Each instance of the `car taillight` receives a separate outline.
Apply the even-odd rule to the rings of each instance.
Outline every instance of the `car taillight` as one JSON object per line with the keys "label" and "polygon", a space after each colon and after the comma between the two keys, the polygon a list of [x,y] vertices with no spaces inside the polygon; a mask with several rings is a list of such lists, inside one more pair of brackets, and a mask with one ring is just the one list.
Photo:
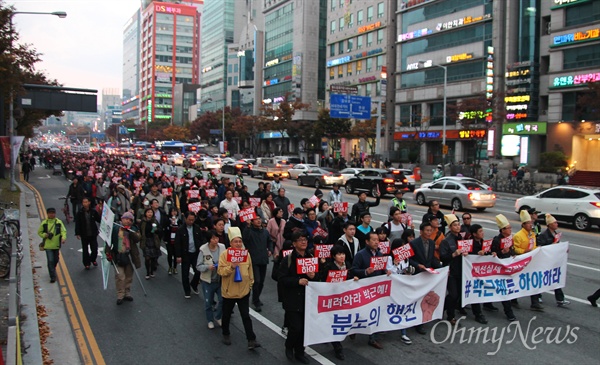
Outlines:
{"label": "car taillight", "polygon": [[248,164],[248,168],[251,169],[252,169],[253,165],[252,164]]}
{"label": "car taillight", "polygon": [[401,182],[406,183],[408,183],[408,181],[409,180],[405,179]]}
{"label": "car taillight", "polygon": [[589,203],[598,208],[600,208],[600,202],[591,202]]}
{"label": "car taillight", "polygon": [[276,164],[277,169],[278,168],[282,166],[280,164]]}
{"label": "car taillight", "polygon": [[473,193],[469,193],[468,195],[468,199],[471,200],[473,200],[474,196],[474,194]]}
{"label": "car taillight", "polygon": [[239,169],[240,169],[244,166],[243,165],[239,164],[238,163],[235,167]]}
{"label": "car taillight", "polygon": [[383,182],[388,184],[390,183],[394,183],[394,179],[389,178],[385,178],[384,180],[383,178]]}
{"label": "car taillight", "polygon": [[491,186],[487,188],[487,190],[492,191],[493,190]]}
{"label": "car taillight", "polygon": [[496,199],[496,195],[495,194],[491,194],[492,199]]}

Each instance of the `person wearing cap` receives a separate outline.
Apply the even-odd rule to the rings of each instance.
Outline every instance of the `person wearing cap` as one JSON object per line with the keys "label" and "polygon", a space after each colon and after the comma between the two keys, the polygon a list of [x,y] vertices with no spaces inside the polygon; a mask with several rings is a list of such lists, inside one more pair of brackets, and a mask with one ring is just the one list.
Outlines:
{"label": "person wearing cap", "polygon": [[530,215],[533,225],[533,231],[536,235],[536,239],[542,233],[542,229],[541,225],[538,221],[538,217],[541,212],[539,211],[535,208],[531,208],[527,211]]}
{"label": "person wearing cap", "polygon": [[[544,246],[549,245],[560,242],[561,234],[557,231],[558,227],[558,222],[551,214],[547,213],[545,216],[546,226],[547,224],[547,229],[537,237],[537,242],[539,246]],[[562,307],[570,304],[570,301],[566,300],[563,292],[561,287],[554,290],[557,306]]]}
{"label": "person wearing cap", "polygon": [[[536,241],[536,236],[533,230],[533,221],[527,210],[521,210],[520,214],[521,230],[514,235],[513,240],[514,251],[517,256],[532,251],[537,248]],[[531,295],[531,304],[530,309],[536,311],[543,311],[543,307],[539,303],[540,294]]]}
{"label": "person wearing cap", "polygon": [[[464,252],[459,248],[458,243],[462,238],[460,235],[460,220],[453,214],[446,214],[444,218],[449,228],[446,236],[440,245],[440,254],[441,260],[444,266],[449,266],[448,291],[448,295],[446,299],[446,306],[447,318],[453,326],[456,323],[455,312],[457,308],[462,308],[460,296],[462,289],[462,256],[467,256],[469,252]],[[483,316],[480,303],[473,303],[471,306],[476,321],[482,324],[488,324],[487,319]]]}
{"label": "person wearing cap", "polygon": [[375,202],[370,202],[366,201],[367,193],[365,192],[360,192],[357,194],[358,198],[358,202],[353,204],[351,214],[351,216],[354,221],[359,222],[360,217],[362,212],[369,212],[370,207],[375,207],[379,205],[381,197],[379,193]]}
{"label": "person wearing cap", "polygon": [[304,231],[304,221],[303,223],[304,215],[304,211],[301,207],[297,207],[293,209],[292,215],[286,223],[284,229],[283,237],[287,240],[291,240],[292,234],[297,231]]}
{"label": "person wearing cap", "polygon": [[[248,349],[251,350],[261,346],[256,340],[256,336],[253,330],[252,321],[249,312],[250,291],[254,283],[254,277],[252,257],[248,254],[246,262],[233,263],[228,261],[228,252],[226,250],[220,254],[219,259],[217,272],[221,277],[221,291],[223,299],[222,333],[223,337],[222,342],[226,345],[231,345],[230,326],[231,315],[236,304],[240,313],[248,344]],[[243,246],[242,235],[239,227],[230,227],[228,233],[231,249],[237,250],[241,250]],[[236,267],[239,267],[239,272],[241,277],[241,281],[236,281]]]}
{"label": "person wearing cap", "polygon": [[133,297],[130,294],[131,285],[133,278],[134,270],[141,267],[141,263],[140,256],[137,244],[140,240],[140,234],[133,228],[134,218],[132,212],[126,212],[121,217],[121,225],[114,224],[111,237],[111,245],[106,244],[105,249],[106,257],[108,261],[113,261],[118,267],[118,272],[115,273],[115,280],[117,295],[117,305],[121,305],[125,301],[133,301]]}
{"label": "person wearing cap", "polygon": [[441,231],[444,232],[447,225],[444,219],[444,215],[440,210],[440,206],[438,201],[436,200],[431,200],[428,205],[429,207],[427,213],[424,214],[422,221],[425,221],[426,219],[427,214],[433,214],[439,221],[441,227]]}
{"label": "person wearing cap", "polygon": [[[499,229],[499,234],[493,238],[492,243],[491,251],[496,254],[497,257],[501,259],[509,258],[514,255],[514,248],[512,244],[508,247],[502,248],[502,240],[511,237],[512,233],[512,228],[507,218],[504,215],[500,214],[495,217],[496,223]],[[512,309],[511,300],[501,301],[506,316],[508,320],[512,322],[516,320]]]}
{"label": "person wearing cap", "polygon": [[394,198],[389,201],[388,205],[388,209],[394,207],[398,208],[402,212],[406,212],[407,210],[407,204],[405,200],[403,199],[404,191],[400,189],[397,189],[394,194]]}
{"label": "person wearing cap", "polygon": [[343,202],[343,195],[339,188],[339,184],[335,182],[332,186],[332,190],[329,192],[328,197],[328,202],[331,206],[336,202]]}
{"label": "person wearing cap", "polygon": [[250,226],[245,228],[242,235],[243,243],[249,254],[252,259],[252,268],[254,276],[254,284],[252,287],[252,303],[256,312],[261,312],[263,304],[260,298],[264,285],[269,259],[272,255],[274,248],[274,244],[268,232],[263,226],[261,217],[257,215],[258,216],[250,221]]}
{"label": "person wearing cap", "polygon": [[[202,229],[195,223],[196,215],[193,211],[188,211],[184,216],[185,224],[178,229],[175,236],[175,254],[177,263],[181,265],[182,283],[184,291],[184,298],[188,299],[191,298],[190,292],[192,291],[196,294],[199,294],[198,287],[200,278],[200,274],[196,268],[197,258],[199,254],[199,249],[206,241]],[[190,268],[195,272],[190,282],[189,275]]]}
{"label": "person wearing cap", "polygon": [[294,248],[290,254],[281,261],[277,274],[278,282],[281,286],[281,294],[286,318],[288,322],[288,334],[285,343],[285,351],[286,357],[290,360],[296,359],[305,365],[310,362],[305,354],[303,345],[304,333],[305,296],[306,286],[309,285],[309,281],[319,281],[319,274],[315,272],[310,272],[303,274],[298,274],[297,269],[297,260],[304,258],[312,258],[313,256],[311,252],[307,250],[308,239],[305,231],[297,231],[292,234],[291,239]]}
{"label": "person wearing cap", "polygon": [[56,270],[60,257],[59,250],[60,252],[61,245],[66,243],[67,233],[65,225],[60,219],[56,218],[56,209],[51,207],[46,210],[47,218],[42,221],[38,229],[38,234],[43,240],[43,247],[46,254],[47,261],[47,265],[51,283],[56,282],[57,278]]}

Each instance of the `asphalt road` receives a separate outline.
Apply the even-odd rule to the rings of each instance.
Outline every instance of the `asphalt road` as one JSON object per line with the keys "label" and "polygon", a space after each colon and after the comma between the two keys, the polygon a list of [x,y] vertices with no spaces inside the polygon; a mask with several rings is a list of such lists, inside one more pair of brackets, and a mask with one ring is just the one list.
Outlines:
{"label": "asphalt road", "polygon": [[[161,256],[156,278],[142,281],[149,295],[145,296],[135,278],[132,287],[133,302],[117,306],[113,275],[111,274],[107,291],[103,289],[100,267],[85,271],[81,262],[81,246],[74,236],[74,224],[68,226],[68,240],[62,251],[63,258],[98,346],[99,351],[107,364],[210,364],[278,364],[287,363],[284,352],[284,341],[279,331],[283,320],[283,310],[277,300],[275,283],[268,276],[262,298],[265,305],[261,314],[251,310],[254,329],[263,348],[248,352],[239,313],[234,316],[232,322],[232,346],[222,345],[220,329],[209,330],[206,325],[202,295],[184,299],[180,276],[168,276],[166,270],[166,255]],[[346,339],[343,343],[347,360],[343,362],[335,359],[332,346],[325,344],[312,346],[312,363],[384,364],[407,363],[431,363],[468,364],[483,361],[490,364],[513,363],[562,363],[597,364],[600,356],[600,313],[598,308],[592,308],[585,298],[600,287],[600,231],[580,232],[565,226],[562,240],[570,242],[567,283],[564,293],[573,304],[564,308],[555,307],[553,294],[543,294],[545,313],[533,312],[528,309],[528,298],[521,299],[522,309],[515,310],[521,329],[520,333],[513,324],[510,328],[502,312],[485,314],[490,324],[483,326],[475,322],[470,312],[468,318],[461,321],[460,331],[446,340],[447,326],[428,324],[428,335],[420,335],[409,329],[408,336],[414,341],[410,347],[400,342],[400,331],[382,333],[380,338],[385,350],[377,350],[367,345],[367,336],[358,335],[355,340]],[[51,171],[39,167],[31,175],[30,183],[41,193],[44,205],[60,208],[62,203],[57,197],[66,194],[69,182],[63,177],[51,176]],[[502,212],[512,221],[514,233],[519,224],[513,201],[500,197],[495,208],[482,212],[472,212],[473,222],[483,225],[487,239],[491,238],[497,231],[493,216]],[[310,197],[315,189],[306,187],[298,187],[294,181],[284,181],[291,202],[298,205],[301,198]],[[374,227],[385,221],[388,199],[382,199],[381,205],[371,209]],[[533,331],[541,327],[550,338],[559,331],[560,344],[548,342],[546,336],[541,343],[534,343]],[[409,211],[418,225],[427,208],[416,205],[408,194]],[[468,339],[471,328],[489,328],[490,341]],[[256,188],[258,180],[247,177],[246,182],[252,192]],[[564,339],[566,332],[576,335],[568,341]],[[357,197],[347,197],[347,201],[355,202]],[[58,217],[63,218],[59,210]]]}

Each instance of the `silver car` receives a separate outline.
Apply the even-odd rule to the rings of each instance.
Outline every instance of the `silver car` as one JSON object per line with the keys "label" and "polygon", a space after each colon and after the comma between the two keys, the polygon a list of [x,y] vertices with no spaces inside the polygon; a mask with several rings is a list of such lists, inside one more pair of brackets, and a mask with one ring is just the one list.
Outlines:
{"label": "silver car", "polygon": [[340,173],[342,176],[343,181],[342,181],[341,185],[345,185],[348,179],[352,178],[363,170],[362,168],[354,168],[350,167],[352,168],[346,168],[340,171]]}
{"label": "silver car", "polygon": [[413,197],[418,205],[424,205],[433,200],[438,201],[441,206],[447,206],[456,211],[467,209],[476,209],[482,211],[495,206],[496,196],[492,191],[487,189],[484,185],[469,180],[463,181],[455,179],[438,181],[423,187],[416,189],[413,193]]}
{"label": "silver car", "polygon": [[299,175],[314,168],[318,168],[320,167],[314,164],[297,164],[293,166],[293,168],[288,169],[288,174],[289,172],[290,179],[297,179]]}

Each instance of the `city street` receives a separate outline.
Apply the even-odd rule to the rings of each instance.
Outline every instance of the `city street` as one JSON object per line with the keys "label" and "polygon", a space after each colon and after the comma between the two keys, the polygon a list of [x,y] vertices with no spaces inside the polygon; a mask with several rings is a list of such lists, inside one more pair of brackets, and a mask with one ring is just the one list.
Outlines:
{"label": "city street", "polygon": [[[265,304],[261,313],[252,312],[254,330],[262,347],[248,352],[239,313],[232,318],[232,346],[222,345],[220,328],[209,330],[206,325],[202,294],[185,300],[180,276],[167,275],[166,254],[159,258],[159,268],[155,279],[142,280],[148,295],[144,295],[136,278],[132,284],[134,301],[117,307],[113,272],[107,290],[103,290],[100,266],[86,272],[81,262],[81,247],[74,235],[74,223],[68,225],[68,241],[61,251],[69,276],[82,308],[79,317],[85,316],[95,341],[87,337],[86,341],[104,360],[108,364],[182,364],[186,363],[257,364],[285,364],[284,340],[280,333],[283,317],[282,305],[277,302],[276,286],[268,274],[262,300]],[[406,363],[453,363],[462,364],[480,362],[498,364],[510,362],[529,363],[567,363],[588,364],[597,363],[600,352],[598,341],[600,322],[598,308],[591,307],[585,298],[600,287],[600,250],[599,229],[582,233],[570,227],[562,227],[564,241],[570,241],[567,283],[564,291],[572,305],[564,308],[556,307],[553,294],[543,294],[544,313],[529,311],[529,298],[521,298],[521,309],[514,310],[522,332],[515,332],[515,325],[510,325],[502,313],[485,313],[490,324],[483,326],[474,321],[472,314],[460,322],[459,332],[445,340],[447,333],[446,325],[438,325],[432,333],[436,321],[427,325],[428,335],[419,335],[413,330],[407,331],[414,344],[408,346],[401,343],[399,331],[381,333],[380,340],[385,349],[377,350],[367,345],[367,337],[359,334],[355,340],[346,339],[343,343],[346,358],[344,362],[335,359],[332,345],[325,344],[313,346],[307,351],[313,363],[383,364]],[[48,170],[37,168],[31,175],[30,184],[38,190],[43,200],[43,207],[57,207],[59,218],[64,218],[59,209],[63,203],[57,198],[66,194],[69,182],[63,176],[48,176]],[[495,207],[482,212],[472,212],[473,222],[482,224],[487,239],[497,234],[494,216],[502,212],[512,223],[514,234],[518,229],[518,216],[514,211],[514,199],[500,195]],[[314,188],[297,186],[295,181],[288,180],[283,183],[290,201],[298,207],[300,199],[313,195]],[[495,329],[494,341],[468,340],[471,327]],[[371,209],[374,228],[386,220],[388,198],[381,199],[381,205]],[[415,218],[415,225],[419,224],[427,208],[414,204],[411,194],[407,194],[408,210]],[[249,190],[254,191],[259,180],[245,177]],[[532,335],[538,327],[545,331],[539,338]],[[345,201],[356,202],[356,196],[345,196]],[[499,349],[495,355],[486,355]]]}

